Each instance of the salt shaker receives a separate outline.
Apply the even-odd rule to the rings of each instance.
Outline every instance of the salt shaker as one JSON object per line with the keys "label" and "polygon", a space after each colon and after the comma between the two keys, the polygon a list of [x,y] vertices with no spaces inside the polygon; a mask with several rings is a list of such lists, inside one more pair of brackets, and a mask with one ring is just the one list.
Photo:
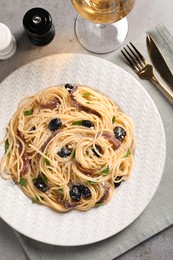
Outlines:
{"label": "salt shaker", "polygon": [[36,45],[41,45],[39,46],[45,45],[51,42],[55,34],[55,30],[53,25],[52,23],[52,19],[50,15],[45,9],[36,7],[29,10],[24,16],[23,21],[23,25],[32,43]]}
{"label": "salt shaker", "polygon": [[11,57],[15,54],[16,50],[16,41],[13,35],[12,35],[10,30],[5,24],[1,23],[0,23],[0,60],[5,60]]}

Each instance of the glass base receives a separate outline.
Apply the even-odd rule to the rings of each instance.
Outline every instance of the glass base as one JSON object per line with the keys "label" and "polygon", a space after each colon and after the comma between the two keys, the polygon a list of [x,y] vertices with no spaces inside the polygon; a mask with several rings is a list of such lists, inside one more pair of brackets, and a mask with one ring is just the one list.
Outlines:
{"label": "glass base", "polygon": [[77,38],[83,47],[90,51],[94,53],[103,54],[111,52],[117,49],[124,41],[127,35],[128,29],[128,23],[126,18],[124,18],[120,20],[115,23],[109,24],[99,24],[93,23],[83,18],[82,16],[78,15],[78,16],[75,23],[75,31]]}

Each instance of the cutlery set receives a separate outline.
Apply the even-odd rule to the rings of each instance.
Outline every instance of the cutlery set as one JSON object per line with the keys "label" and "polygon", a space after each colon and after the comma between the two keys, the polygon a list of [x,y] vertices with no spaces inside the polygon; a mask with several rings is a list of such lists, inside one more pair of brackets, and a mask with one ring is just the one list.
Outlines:
{"label": "cutlery set", "polygon": [[[146,79],[150,80],[155,83],[155,85],[169,100],[173,102],[173,75],[158,47],[151,36],[152,35],[147,35],[146,40],[147,47],[148,53],[153,64],[149,64],[143,56],[135,46],[131,43],[125,48],[125,46],[121,51],[126,60],[130,66],[138,76],[142,79]],[[162,78],[169,87],[170,91],[162,84],[160,82],[155,76],[153,70],[153,66],[158,72]]]}

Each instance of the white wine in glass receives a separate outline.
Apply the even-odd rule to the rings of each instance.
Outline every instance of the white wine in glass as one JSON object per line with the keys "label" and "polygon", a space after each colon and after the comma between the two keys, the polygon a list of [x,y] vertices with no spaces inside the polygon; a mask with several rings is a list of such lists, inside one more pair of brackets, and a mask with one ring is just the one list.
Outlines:
{"label": "white wine in glass", "polygon": [[80,15],[76,18],[75,29],[76,35],[80,43],[87,49],[95,53],[107,53],[112,51],[118,48],[124,41],[128,31],[128,25],[126,17],[127,15],[132,9],[135,3],[135,0],[71,0],[74,6]]}

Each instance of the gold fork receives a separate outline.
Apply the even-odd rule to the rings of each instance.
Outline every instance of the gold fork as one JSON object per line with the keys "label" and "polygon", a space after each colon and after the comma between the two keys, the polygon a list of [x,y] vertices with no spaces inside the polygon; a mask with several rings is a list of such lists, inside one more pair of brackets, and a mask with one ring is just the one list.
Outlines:
{"label": "gold fork", "polygon": [[127,48],[123,47],[124,51],[122,49],[121,51],[125,58],[128,62],[131,67],[138,76],[142,79],[147,79],[153,81],[158,88],[164,93],[167,98],[169,98],[173,103],[173,92],[171,95],[171,92],[167,91],[167,89],[158,81],[153,72],[153,66],[147,62],[140,52],[138,51],[134,45],[130,42],[130,45],[127,45]]}

